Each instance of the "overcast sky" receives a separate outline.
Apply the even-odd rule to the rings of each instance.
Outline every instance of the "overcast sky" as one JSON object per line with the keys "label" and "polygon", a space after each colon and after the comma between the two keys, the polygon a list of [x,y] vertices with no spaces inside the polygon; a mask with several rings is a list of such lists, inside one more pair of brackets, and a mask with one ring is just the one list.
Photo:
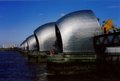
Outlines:
{"label": "overcast sky", "polygon": [[32,34],[35,29],[41,25],[46,23],[49,22],[53,22],[57,20],[61,17],[68,13],[80,10],[89,9],[93,10],[93,11],[98,18],[100,18],[100,21],[109,20],[107,19],[112,18],[114,21],[115,26],[120,27],[120,0],[49,0],[29,1],[30,0],[22,1],[13,1],[7,0],[9,1],[0,1],[0,45],[6,43],[12,43],[19,44],[27,37]]}

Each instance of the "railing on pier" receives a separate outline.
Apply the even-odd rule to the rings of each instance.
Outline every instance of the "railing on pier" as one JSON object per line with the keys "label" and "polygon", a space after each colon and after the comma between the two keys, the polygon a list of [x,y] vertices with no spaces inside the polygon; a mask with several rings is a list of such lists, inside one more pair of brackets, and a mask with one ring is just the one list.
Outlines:
{"label": "railing on pier", "polygon": [[[115,47],[120,46],[120,32],[116,32],[112,33],[106,34],[96,36],[93,38],[94,48],[97,54],[97,58],[100,59],[105,60],[107,56],[105,52],[107,46],[108,47]],[[118,56],[120,56],[119,54]]]}

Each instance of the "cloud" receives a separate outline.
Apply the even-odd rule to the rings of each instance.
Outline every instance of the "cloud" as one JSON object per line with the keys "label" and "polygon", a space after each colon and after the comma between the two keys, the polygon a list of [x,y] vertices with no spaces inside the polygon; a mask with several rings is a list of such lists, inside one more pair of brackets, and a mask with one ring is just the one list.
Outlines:
{"label": "cloud", "polygon": [[66,13],[61,13],[60,15],[61,17],[66,15],[64,14]]}
{"label": "cloud", "polygon": [[120,8],[120,5],[112,5],[114,6],[110,6],[107,8]]}

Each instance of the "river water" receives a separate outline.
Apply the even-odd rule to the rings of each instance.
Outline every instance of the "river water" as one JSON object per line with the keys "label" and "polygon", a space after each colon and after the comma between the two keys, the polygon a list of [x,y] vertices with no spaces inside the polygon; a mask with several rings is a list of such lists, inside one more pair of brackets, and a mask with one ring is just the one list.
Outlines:
{"label": "river water", "polygon": [[23,55],[18,52],[12,51],[0,51],[0,81],[46,81],[46,65],[44,64],[30,64],[28,63],[26,58],[22,56]]}
{"label": "river water", "polygon": [[[88,70],[81,70],[80,73],[82,74],[78,75],[49,75],[46,70],[48,66],[46,68],[46,64],[42,63],[38,64],[34,63],[30,63],[26,62],[29,61],[24,57],[26,56],[24,56],[18,52],[14,51],[0,51],[0,81],[120,81],[120,72],[119,67],[120,69],[120,64],[108,65],[105,64],[104,69],[102,70],[100,69],[99,71],[99,67],[91,72],[86,73],[86,71],[90,71]],[[90,68],[91,67],[91,63],[89,66],[86,67]],[[81,68],[79,67],[78,67],[79,69]],[[100,66],[101,68],[101,65]],[[56,69],[56,66],[55,67]]]}

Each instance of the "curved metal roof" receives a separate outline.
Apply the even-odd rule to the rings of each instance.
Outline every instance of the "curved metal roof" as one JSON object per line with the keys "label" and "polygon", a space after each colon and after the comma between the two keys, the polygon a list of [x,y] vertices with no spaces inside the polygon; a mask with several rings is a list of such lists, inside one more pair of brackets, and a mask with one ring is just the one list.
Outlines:
{"label": "curved metal roof", "polygon": [[98,21],[97,18],[93,12],[94,11],[88,10],[80,10],[82,11],[77,11],[66,15],[61,18],[57,21],[57,25],[59,30],[60,31],[63,45],[63,52],[94,52],[93,44],[93,40],[92,37],[93,37],[100,26]]}
{"label": "curved metal roof", "polygon": [[20,45],[23,50],[28,50],[27,47],[28,49],[28,45],[27,40],[24,40]]}
{"label": "curved metal roof", "polygon": [[41,26],[34,31],[34,33],[38,41],[39,47],[39,51],[44,51],[42,52],[46,51],[49,51],[53,49],[55,49],[56,33],[55,35],[55,23],[53,22],[49,23],[48,23]]}
{"label": "curved metal roof", "polygon": [[26,38],[28,45],[28,50],[33,51],[31,50],[36,50],[37,49],[37,45],[36,40],[34,35],[29,36],[27,39]]}

